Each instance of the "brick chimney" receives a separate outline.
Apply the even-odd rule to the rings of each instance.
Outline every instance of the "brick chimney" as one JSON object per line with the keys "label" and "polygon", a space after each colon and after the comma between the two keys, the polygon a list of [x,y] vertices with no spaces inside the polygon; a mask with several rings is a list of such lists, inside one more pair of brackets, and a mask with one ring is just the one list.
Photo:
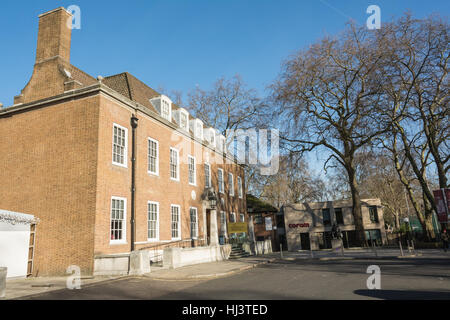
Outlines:
{"label": "brick chimney", "polygon": [[65,8],[61,7],[39,15],[39,27],[37,47],[36,58],[36,63],[39,63],[48,59],[58,56],[67,62],[70,62],[71,31],[70,25],[72,16]]}
{"label": "brick chimney", "polygon": [[17,105],[43,99],[60,94],[64,93],[71,81],[69,73],[64,71],[70,68],[71,27],[70,29],[72,15],[65,8],[61,7],[39,15],[39,26],[35,65],[31,79],[19,95],[14,97],[14,104]]}

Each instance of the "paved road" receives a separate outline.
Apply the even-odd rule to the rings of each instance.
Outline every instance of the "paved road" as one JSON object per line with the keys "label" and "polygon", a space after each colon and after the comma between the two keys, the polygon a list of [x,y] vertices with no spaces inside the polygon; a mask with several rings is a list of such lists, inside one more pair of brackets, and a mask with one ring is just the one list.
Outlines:
{"label": "paved road", "polygon": [[[232,276],[212,280],[194,281],[163,281],[144,278],[134,278],[115,281],[92,286],[73,291],[65,290],[52,292],[35,297],[33,299],[130,299],[195,300],[200,299],[208,300],[213,299],[251,300],[266,299],[274,300],[325,299],[450,299],[450,259],[440,257],[430,258],[418,257],[403,259],[388,258],[372,259],[338,260],[325,261],[315,260],[276,261]],[[369,276],[366,272],[368,265],[378,265],[381,270],[381,290],[367,290],[366,281]]]}

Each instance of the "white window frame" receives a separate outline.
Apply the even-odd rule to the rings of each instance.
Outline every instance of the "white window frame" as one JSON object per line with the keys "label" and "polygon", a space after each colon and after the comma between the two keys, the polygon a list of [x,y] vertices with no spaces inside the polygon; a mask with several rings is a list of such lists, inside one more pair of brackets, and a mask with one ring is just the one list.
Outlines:
{"label": "white window frame", "polygon": [[[224,188],[225,190],[224,174],[224,170],[219,168],[218,171],[218,187],[219,193],[220,193],[224,194],[225,192]],[[222,177],[222,179],[219,178]]]}
{"label": "white window frame", "polygon": [[[110,243],[111,245],[118,244],[126,244],[127,242],[127,199],[123,197],[112,196],[110,202],[110,207],[109,214],[110,218],[109,229],[109,235]],[[124,211],[122,227],[122,239],[118,239],[112,240],[111,237],[112,210],[112,206],[113,200],[123,201],[124,203]]]}
{"label": "white window frame", "polygon": [[239,175],[237,178],[238,184],[238,196],[241,200],[243,197],[243,190],[242,179]]}
{"label": "white window frame", "polygon": [[[171,102],[168,98],[167,100],[164,96],[164,98],[162,98],[160,104],[161,102],[161,117],[170,122],[171,122],[172,118],[172,107]],[[165,103],[167,103],[168,111],[167,117],[165,116],[164,111],[164,107]]]}
{"label": "white window frame", "polygon": [[245,222],[245,214],[243,213],[241,213],[239,217],[239,222]]}
{"label": "white window frame", "polygon": [[[193,156],[189,155],[188,158],[188,181],[189,185],[195,186],[197,185],[197,181],[196,176],[197,176],[196,165],[196,158]],[[190,172],[191,158],[193,161],[193,169],[194,167],[193,176],[193,182],[189,181],[191,170]]]}
{"label": "white window frame", "polygon": [[[112,136],[112,164],[118,166],[126,168],[128,167],[128,129],[116,123],[113,123]],[[117,128],[125,131],[125,137],[124,156],[124,163],[121,163],[114,161],[114,130],[116,126]]]}
{"label": "white window frame", "polygon": [[[189,211],[190,223],[190,233],[191,239],[195,240],[198,239],[199,233],[199,224],[198,213],[198,209],[195,207],[190,207]],[[195,226],[195,232],[196,236],[194,238],[192,235],[192,219],[191,210],[195,210],[195,215],[196,219]]]}
{"label": "white window frame", "polygon": [[[235,193],[234,192],[234,175],[232,173],[228,173],[228,179],[229,195],[232,197],[234,197]],[[231,176],[231,180],[230,178]]]}
{"label": "white window frame", "polygon": [[[189,132],[189,114],[186,110],[182,109],[180,109],[179,112],[179,124],[180,128],[181,128],[186,131]],[[186,118],[186,121],[185,126],[182,126],[182,120],[183,114]]]}
{"label": "white window frame", "polygon": [[[159,225],[160,221],[160,207],[159,202],[152,201],[148,201],[147,206],[147,238],[148,242],[158,242],[160,237],[160,229]],[[149,205],[156,205],[157,210],[156,213],[156,231],[155,229],[156,234],[156,238],[148,238],[149,225],[149,221],[150,221],[148,218],[149,213],[148,208]]]}
{"label": "white window frame", "polygon": [[205,179],[206,177],[206,167],[208,167],[208,173],[209,171],[208,180],[208,185],[206,185],[206,178],[205,181],[205,188],[210,188],[212,187],[211,172],[211,165],[209,163],[205,163],[204,165]]}
{"label": "white window frame", "polygon": [[[147,169],[148,173],[152,175],[159,176],[159,141],[155,139],[148,137],[148,149],[147,160],[148,164],[147,165]],[[154,142],[156,145],[156,155],[155,172],[153,172],[149,170],[150,164],[150,153],[149,142]]]}
{"label": "white window frame", "polygon": [[[181,209],[180,205],[171,204],[170,208],[171,226],[171,240],[181,240]],[[178,208],[178,227],[177,229],[178,233],[178,237],[173,238],[173,217],[172,208],[174,208],[174,207]]]}
{"label": "white window frame", "polygon": [[[171,147],[169,153],[169,171],[170,179],[174,181],[180,181],[180,157],[179,150],[176,149]],[[176,170],[177,177],[175,178],[172,177],[171,172],[171,156],[171,151],[175,151],[177,155],[177,159]]]}
{"label": "white window frame", "polygon": [[[230,214],[230,221],[231,223],[235,223],[237,222],[236,217],[237,219],[236,214],[235,212],[231,212]],[[233,218],[232,220],[231,218],[232,216]]]}

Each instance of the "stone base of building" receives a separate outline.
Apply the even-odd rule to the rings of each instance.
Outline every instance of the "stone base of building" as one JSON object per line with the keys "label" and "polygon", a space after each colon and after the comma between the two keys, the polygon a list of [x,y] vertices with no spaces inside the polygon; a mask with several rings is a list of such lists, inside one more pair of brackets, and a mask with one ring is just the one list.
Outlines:
{"label": "stone base of building", "polygon": [[243,244],[243,250],[247,252],[252,255],[262,255],[266,254],[273,253],[272,244],[272,240],[268,239],[264,241],[257,241],[253,243],[247,243]]}
{"label": "stone base of building", "polygon": [[150,272],[150,256],[149,251],[135,251],[131,253],[104,255],[96,256],[94,260],[94,276],[113,275],[142,275]]}
{"label": "stone base of building", "polygon": [[221,245],[205,247],[185,248],[168,248],[164,250],[163,257],[163,266],[172,269],[190,265],[227,260],[231,252],[231,244]]}

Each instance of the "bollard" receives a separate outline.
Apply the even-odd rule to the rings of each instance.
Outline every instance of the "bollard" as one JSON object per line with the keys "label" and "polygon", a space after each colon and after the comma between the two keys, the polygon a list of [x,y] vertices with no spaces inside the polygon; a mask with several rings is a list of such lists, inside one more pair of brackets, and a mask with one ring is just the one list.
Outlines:
{"label": "bollard", "polygon": [[374,242],[373,241],[372,246],[376,257],[378,257],[376,246]]}
{"label": "bollard", "polygon": [[410,240],[407,240],[408,251],[411,256],[411,251]]}
{"label": "bollard", "polygon": [[344,256],[344,247],[343,240],[341,237],[341,255]]}
{"label": "bollard", "polygon": [[403,252],[401,240],[399,240],[399,244],[401,255],[402,256],[404,256],[404,253]]}
{"label": "bollard", "polygon": [[280,256],[282,260],[283,258],[282,245],[280,242]]}
{"label": "bollard", "polygon": [[314,255],[312,249],[310,249],[311,258],[314,258]]}
{"label": "bollard", "polygon": [[5,267],[0,267],[0,299],[5,297],[6,295],[6,284],[7,268]]}

